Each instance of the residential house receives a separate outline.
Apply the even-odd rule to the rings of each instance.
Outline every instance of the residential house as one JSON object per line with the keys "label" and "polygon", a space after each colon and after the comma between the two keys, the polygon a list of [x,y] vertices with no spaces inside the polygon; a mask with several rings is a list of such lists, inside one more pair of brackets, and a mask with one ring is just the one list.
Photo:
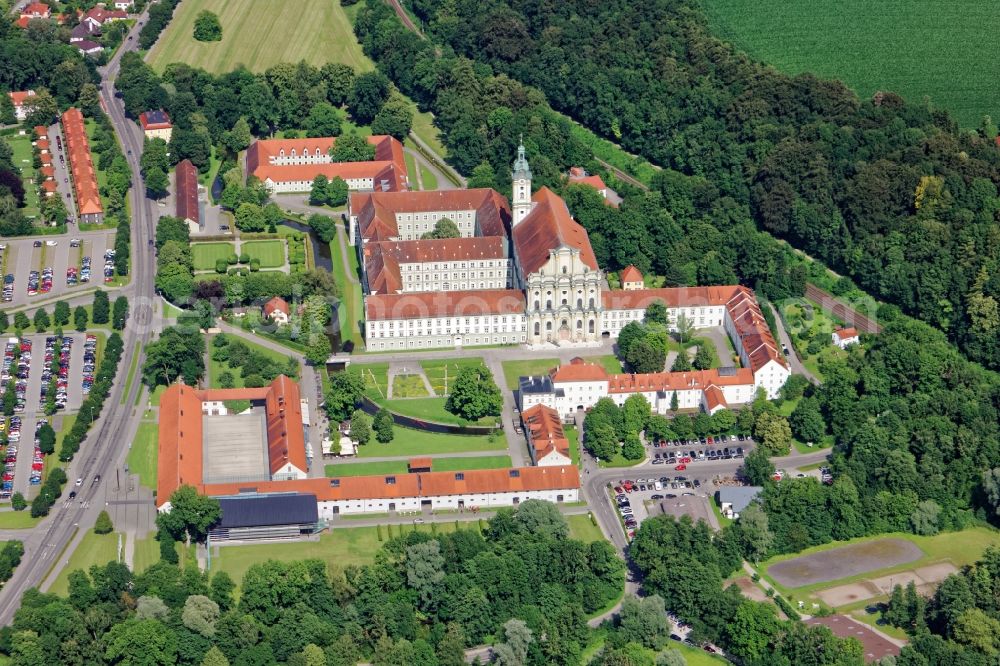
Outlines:
{"label": "residential house", "polygon": [[35,90],[27,90],[8,93],[13,105],[15,118],[20,122],[24,121],[27,117],[28,111],[28,100],[36,95]]}
{"label": "residential house", "polygon": [[275,296],[265,303],[263,307],[263,314],[265,318],[268,318],[277,325],[285,325],[289,323],[290,311],[288,303],[281,297]]}
{"label": "residential house", "polygon": [[161,109],[159,110],[152,110],[141,113],[139,120],[145,137],[149,139],[159,138],[169,143],[172,135],[172,125],[168,114]]}
{"label": "residential house", "polygon": [[845,349],[852,344],[858,344],[860,340],[859,334],[856,328],[853,327],[836,329],[832,334],[832,343],[841,349]]}
{"label": "residential house", "polygon": [[185,221],[188,225],[191,232],[196,233],[200,228],[200,222],[201,218],[199,196],[198,173],[197,169],[189,159],[183,159],[177,166],[175,170],[175,191],[176,217]]}
{"label": "residential house", "polygon": [[621,271],[620,276],[621,288],[627,291],[638,290],[644,288],[644,279],[642,274],[634,265],[630,265]]}
{"label": "residential house", "polygon": [[758,497],[763,490],[761,486],[724,486],[716,492],[716,499],[720,508],[722,515],[731,520],[738,519],[740,514],[752,502]]}
{"label": "residential house", "polygon": [[71,108],[62,114],[62,127],[65,139],[64,147],[72,176],[79,222],[95,224],[100,224],[103,220],[103,209],[83,117],[79,109]]}

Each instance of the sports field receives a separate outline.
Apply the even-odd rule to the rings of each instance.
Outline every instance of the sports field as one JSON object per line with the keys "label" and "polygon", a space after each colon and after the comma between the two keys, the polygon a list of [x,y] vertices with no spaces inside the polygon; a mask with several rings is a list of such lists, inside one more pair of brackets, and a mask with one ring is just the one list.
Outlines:
{"label": "sports field", "polygon": [[285,265],[285,243],[280,240],[265,240],[263,241],[255,241],[245,242],[241,244],[241,252],[245,252],[251,260],[258,259],[262,268],[276,268]]}
{"label": "sports field", "polygon": [[935,106],[949,108],[963,126],[976,127],[985,113],[1000,118],[1000,89],[994,84],[1000,76],[1000,47],[992,36],[992,27],[1000,23],[1000,4],[989,0],[969,0],[943,3],[930,0],[833,0],[823,3],[781,0],[706,0],[705,4],[714,30],[757,58],[789,73],[809,72],[842,80],[866,99],[879,90],[895,91],[918,104],[926,95]]}
{"label": "sports field", "polygon": [[208,270],[215,269],[216,259],[228,259],[234,252],[234,244],[225,242],[214,242],[210,243],[195,243],[191,244],[192,260],[195,270]]}
{"label": "sports field", "polygon": [[[170,62],[182,62],[215,73],[231,71],[241,64],[254,72],[260,72],[277,63],[306,61],[317,66],[330,62],[344,63],[359,71],[373,70],[373,64],[363,53],[353,33],[351,21],[339,2],[328,0],[283,0],[279,3],[269,0],[184,0],[177,8],[173,19],[149,53],[147,60],[158,71],[163,71]],[[220,42],[198,42],[193,39],[193,25],[196,17],[204,9],[218,14],[224,33]]]}

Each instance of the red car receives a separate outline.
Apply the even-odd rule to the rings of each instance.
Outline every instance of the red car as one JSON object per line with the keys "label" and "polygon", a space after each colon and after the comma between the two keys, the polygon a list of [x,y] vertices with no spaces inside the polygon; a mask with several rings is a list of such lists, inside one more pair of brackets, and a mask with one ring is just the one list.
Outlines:
{"label": "red car", "polygon": [[675,471],[682,471],[686,470],[686,464],[679,464],[674,467]]}
{"label": "red car", "polygon": [[684,464],[691,463],[692,459],[689,457],[687,457],[686,456],[679,459],[678,462]]}

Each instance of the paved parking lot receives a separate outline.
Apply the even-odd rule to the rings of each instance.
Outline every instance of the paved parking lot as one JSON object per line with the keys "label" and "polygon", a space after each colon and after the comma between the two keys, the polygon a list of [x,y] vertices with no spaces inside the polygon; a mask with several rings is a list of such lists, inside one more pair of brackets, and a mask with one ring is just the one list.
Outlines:
{"label": "paved parking lot", "polygon": [[654,465],[662,465],[673,472],[676,465],[693,465],[695,470],[700,462],[722,460],[740,460],[753,449],[754,441],[747,436],[741,441],[738,436],[731,436],[713,438],[711,443],[693,439],[680,442],[672,441],[653,443],[647,443],[646,447],[650,461]]}
{"label": "paved parking lot", "polygon": [[[57,296],[70,296],[89,287],[103,284],[104,252],[114,246],[114,230],[105,230],[53,236],[44,236],[14,239],[3,239],[0,244],[4,246],[1,261],[5,275],[14,275],[14,287],[11,301],[4,303],[4,307],[17,308]],[[27,292],[30,272],[34,270],[41,272],[47,267],[53,269],[52,289],[47,293],[40,292],[30,297]],[[80,282],[73,286],[67,286],[67,269],[71,267],[80,268],[84,256],[90,256],[93,270],[89,284]],[[80,247],[71,247],[71,239],[80,239]],[[34,247],[36,242],[40,242],[42,247]],[[55,241],[55,246],[46,244]]]}
{"label": "paved parking lot", "polygon": [[[60,123],[55,123],[48,128],[48,135],[53,166],[55,171],[55,180],[58,188],[57,195],[62,198],[70,215],[75,220],[78,216],[75,206],[75,198],[72,193],[72,186],[69,180],[69,174],[65,146],[62,141]],[[76,229],[71,222],[69,229]]]}

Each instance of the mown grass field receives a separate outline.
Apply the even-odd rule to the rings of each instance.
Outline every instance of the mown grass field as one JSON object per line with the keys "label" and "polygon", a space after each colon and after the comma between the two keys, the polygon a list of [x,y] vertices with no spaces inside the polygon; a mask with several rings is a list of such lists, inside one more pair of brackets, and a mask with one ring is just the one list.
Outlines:
{"label": "mown grass field", "polygon": [[[403,474],[408,472],[408,461],[404,460],[396,461],[354,462],[329,464],[325,466],[325,473],[327,477],[350,476],[359,476],[389,474]],[[487,456],[436,458],[432,460],[432,471],[457,471],[507,468],[512,466],[510,457],[505,455],[498,456]]]}
{"label": "mown grass field", "polygon": [[195,270],[211,270],[215,268],[216,260],[229,258],[234,252],[234,244],[225,242],[212,242],[208,243],[195,243],[191,244],[192,262]]}
{"label": "mown grass field", "polygon": [[789,73],[812,72],[824,77],[841,79],[864,99],[879,90],[895,91],[917,104],[927,95],[934,106],[949,108],[963,126],[976,127],[985,113],[1000,118],[1000,89],[994,84],[1000,75],[999,49],[990,31],[1000,20],[1000,4],[987,0],[941,3],[928,0],[885,0],[875,3],[864,0],[835,0],[825,3],[779,0],[706,0],[705,4],[714,30],[762,61]]}
{"label": "mown grass field", "polygon": [[[331,61],[351,65],[356,71],[370,71],[374,65],[363,53],[353,33],[351,19],[339,3],[326,0],[283,0],[279,7],[271,0],[242,0],[238,2],[223,0],[186,0],[179,5],[171,22],[149,53],[148,61],[158,71],[163,71],[170,62],[185,62],[213,73],[227,72],[242,64],[254,72],[260,72],[277,63],[305,61],[318,66]],[[224,35],[221,41],[204,43],[193,40],[193,27],[196,16],[205,9],[218,14]]]}
{"label": "mown grass field", "polygon": [[158,423],[145,421],[140,423],[134,440],[127,457],[127,462],[130,472],[139,475],[140,484],[151,489],[156,488],[158,459]]}
{"label": "mown grass field", "polygon": [[465,367],[478,367],[484,365],[483,359],[478,357],[471,358],[441,359],[419,361],[436,394],[443,396],[450,392],[450,388],[461,369]]}
{"label": "mown grass field", "polygon": [[502,438],[492,441],[487,436],[468,436],[438,433],[395,426],[393,440],[385,445],[374,440],[359,448],[358,457],[363,458],[377,457],[416,456],[431,454],[444,454],[471,451],[501,451],[507,447]]}
{"label": "mown grass field", "polygon": [[276,268],[285,265],[285,245],[284,241],[279,240],[248,241],[241,244],[241,251],[247,254],[251,260],[255,259],[259,260],[262,268]]}
{"label": "mown grass field", "polygon": [[38,188],[34,181],[35,173],[33,162],[33,148],[31,144],[32,134],[14,135],[4,137],[3,140],[12,148],[12,161],[20,170],[25,192],[25,207],[21,210],[26,217],[33,218],[39,215],[39,201]]}

